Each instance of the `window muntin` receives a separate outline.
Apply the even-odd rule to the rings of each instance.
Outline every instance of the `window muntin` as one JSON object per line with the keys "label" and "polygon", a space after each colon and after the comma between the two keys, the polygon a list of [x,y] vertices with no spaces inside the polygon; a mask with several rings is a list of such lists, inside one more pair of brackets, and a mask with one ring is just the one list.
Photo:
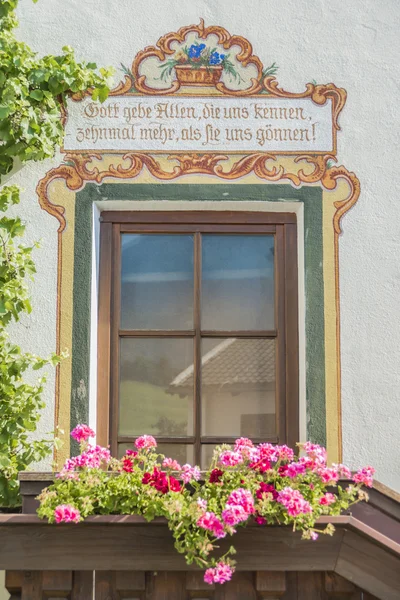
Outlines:
{"label": "window muntin", "polygon": [[[285,316],[289,307],[296,310],[297,290],[292,281],[286,286],[287,268],[285,262],[289,238],[296,234],[295,224],[280,223],[281,215],[276,213],[276,223],[271,223],[271,216],[263,223],[263,216],[249,224],[243,212],[234,217],[234,223],[224,222],[221,212],[213,224],[213,213],[202,223],[191,222],[191,213],[165,214],[165,223],[150,223],[151,214],[146,213],[149,223],[121,223],[113,225],[111,298],[113,307],[110,364],[110,435],[113,451],[119,454],[132,445],[137,434],[151,433],[179,460],[200,462],[201,457],[209,455],[216,443],[230,442],[239,436],[251,437],[257,441],[289,442],[297,439],[289,431],[297,431],[297,397],[286,398],[286,378],[290,371],[297,377],[297,315],[295,331],[287,335]],[[291,339],[293,344],[288,355],[286,345]],[[291,264],[290,272],[295,273],[297,269]],[[297,261],[295,254],[286,259]]]}

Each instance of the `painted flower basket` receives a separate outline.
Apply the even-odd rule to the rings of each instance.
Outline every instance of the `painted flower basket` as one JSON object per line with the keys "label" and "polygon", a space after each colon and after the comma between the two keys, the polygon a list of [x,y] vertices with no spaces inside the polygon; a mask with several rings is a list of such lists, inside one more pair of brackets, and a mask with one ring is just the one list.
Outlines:
{"label": "painted flower basket", "polygon": [[222,53],[216,47],[210,48],[203,43],[194,43],[190,47],[186,46],[177,51],[174,56],[163,62],[159,67],[161,69],[160,76],[160,80],[168,80],[175,71],[176,78],[181,85],[192,86],[215,86],[219,81],[223,72],[227,73],[230,77],[240,81],[241,77],[237,71],[234,63],[230,60],[229,55]]}
{"label": "painted flower basket", "polygon": [[212,66],[203,66],[194,68],[190,65],[176,65],[175,68],[176,76],[181,85],[202,86],[215,86],[221,78],[223,70],[222,65]]}

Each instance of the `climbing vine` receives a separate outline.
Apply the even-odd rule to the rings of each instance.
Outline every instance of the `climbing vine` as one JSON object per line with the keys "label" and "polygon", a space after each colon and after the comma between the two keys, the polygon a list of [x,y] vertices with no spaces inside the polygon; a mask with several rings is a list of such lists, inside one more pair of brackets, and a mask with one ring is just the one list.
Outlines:
{"label": "climbing vine", "polygon": [[[98,70],[96,64],[77,62],[71,47],[65,46],[59,56],[48,55],[41,57],[26,44],[17,39],[14,32],[17,25],[15,10],[19,0],[0,0],[0,180],[13,169],[16,159],[23,163],[31,160],[38,161],[53,157],[56,148],[62,144],[64,132],[61,116],[66,98],[73,94],[85,93],[90,88],[93,100],[104,101],[108,96],[112,69],[102,68]],[[32,442],[31,435],[36,429],[44,404],[42,396],[46,379],[44,375],[32,383],[32,377],[28,373],[57,363],[59,358],[54,355],[46,359],[25,352],[10,340],[6,328],[11,322],[19,320],[21,315],[31,311],[27,281],[36,273],[32,253],[35,246],[27,246],[18,240],[24,233],[25,227],[20,218],[3,215],[0,219],[0,506],[16,506],[19,502],[18,472],[49,454],[53,442],[50,435],[45,439]],[[20,202],[20,189],[16,186],[5,186],[0,191],[0,212],[3,213]]]}
{"label": "climbing vine", "polygon": [[[20,239],[26,229],[18,217],[13,218],[3,215],[0,219],[0,506],[14,506],[19,504],[18,472],[24,470],[33,462],[41,460],[51,451],[52,441],[50,436],[41,440],[32,440],[30,434],[35,431],[44,404],[42,396],[46,379],[45,374],[35,380],[31,376],[26,380],[27,373],[32,370],[36,371],[48,365],[56,365],[59,359],[55,354],[45,359],[29,353],[22,352],[21,348],[10,340],[5,327],[11,322],[20,320],[21,315],[31,312],[28,283],[35,273],[35,266],[31,256],[34,247],[23,244]],[[15,186],[8,186],[0,190],[0,212],[3,213],[19,202],[19,189]]]}
{"label": "climbing vine", "polygon": [[98,73],[96,63],[81,63],[76,61],[72,47],[64,46],[62,54],[57,56],[49,55],[40,57],[26,44],[15,37],[14,30],[17,24],[15,13],[17,0],[0,0],[0,177],[11,171],[16,157],[23,162],[30,160],[42,160],[53,156],[55,148],[62,144],[64,132],[60,112],[67,96],[73,94],[80,94],[91,88],[93,99],[103,101],[108,97],[112,69],[100,68]]}

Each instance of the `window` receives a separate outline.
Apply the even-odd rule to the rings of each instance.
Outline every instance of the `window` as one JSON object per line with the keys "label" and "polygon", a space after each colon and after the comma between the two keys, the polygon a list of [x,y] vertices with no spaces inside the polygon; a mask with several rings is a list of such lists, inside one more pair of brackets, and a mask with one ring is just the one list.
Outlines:
{"label": "window", "polygon": [[208,463],[215,444],[230,443],[239,436],[251,437],[255,442],[264,441],[293,444],[298,440],[298,360],[296,219],[294,214],[286,213],[194,211],[182,212],[118,212],[102,212],[101,236],[99,316],[98,411],[98,430],[102,443],[111,443],[113,453],[122,455],[138,435],[148,433],[157,437],[161,451],[183,462]]}

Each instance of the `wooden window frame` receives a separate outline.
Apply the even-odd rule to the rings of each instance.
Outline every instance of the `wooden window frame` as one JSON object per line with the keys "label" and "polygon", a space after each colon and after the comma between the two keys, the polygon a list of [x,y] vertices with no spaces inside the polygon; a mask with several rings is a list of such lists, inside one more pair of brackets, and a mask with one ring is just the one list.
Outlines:
{"label": "wooden window frame", "polygon": [[[259,337],[276,339],[276,401],[277,437],[254,441],[269,441],[294,447],[299,437],[299,379],[297,221],[295,213],[223,211],[103,211],[100,218],[100,257],[98,327],[97,440],[102,445],[110,444],[113,455],[117,455],[118,443],[132,443],[136,436],[118,436],[118,389],[119,377],[118,358],[120,337],[180,337],[191,336],[195,339],[194,362],[197,384],[194,388],[194,436],[176,437],[157,437],[160,443],[194,444],[195,458],[198,465],[202,444],[231,443],[235,438],[201,436],[201,392],[199,382],[201,355],[200,343],[202,337],[233,337],[254,338]],[[194,296],[194,329],[189,331],[162,331],[120,330],[120,237],[122,233],[161,233],[171,234],[178,233],[192,233],[194,237],[194,263],[201,261],[201,233],[213,233],[274,234],[275,241],[275,329],[270,331],[201,331],[199,327],[201,272],[200,266],[195,269]]]}

